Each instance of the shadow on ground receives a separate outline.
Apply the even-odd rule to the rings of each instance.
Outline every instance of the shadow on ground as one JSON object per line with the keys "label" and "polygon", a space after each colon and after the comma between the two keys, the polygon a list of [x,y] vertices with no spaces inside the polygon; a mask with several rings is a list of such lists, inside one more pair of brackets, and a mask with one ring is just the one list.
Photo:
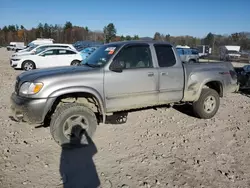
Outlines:
{"label": "shadow on ground", "polygon": [[196,117],[193,111],[192,105],[188,104],[184,104],[180,105],[174,105],[173,108],[181,113],[185,114],[192,117]]}
{"label": "shadow on ground", "polygon": [[60,172],[63,183],[63,187],[66,188],[85,188],[83,187],[92,188],[96,188],[100,186],[100,182],[96,169],[93,159],[93,156],[97,153],[97,149],[94,143],[91,138],[87,135],[86,131],[85,131],[80,134],[85,134],[85,136],[87,144],[81,145],[79,140],[79,143],[76,143],[76,138],[75,140],[72,136],[70,140],[71,140],[70,144],[73,144],[72,143],[77,146],[76,148],[72,149],[71,150],[69,144],[64,145],[62,146],[62,150],[60,164]]}
{"label": "shadow on ground", "polygon": [[250,88],[249,90],[245,90],[239,91],[239,93],[245,96],[250,98]]}

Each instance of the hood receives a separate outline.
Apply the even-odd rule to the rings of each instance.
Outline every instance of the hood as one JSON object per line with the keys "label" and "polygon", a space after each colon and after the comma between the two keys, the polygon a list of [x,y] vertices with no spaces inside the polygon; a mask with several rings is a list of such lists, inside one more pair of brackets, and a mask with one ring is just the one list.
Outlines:
{"label": "hood", "polygon": [[38,69],[34,70],[25,72],[21,74],[16,79],[22,82],[29,81],[33,81],[39,78],[52,77],[64,75],[87,72],[92,70],[96,68],[93,68],[85,66],[69,66],[65,67],[58,67],[54,68]]}
{"label": "hood", "polygon": [[30,52],[23,52],[19,53],[16,53],[12,55],[12,57],[23,56],[30,55],[32,53]]}

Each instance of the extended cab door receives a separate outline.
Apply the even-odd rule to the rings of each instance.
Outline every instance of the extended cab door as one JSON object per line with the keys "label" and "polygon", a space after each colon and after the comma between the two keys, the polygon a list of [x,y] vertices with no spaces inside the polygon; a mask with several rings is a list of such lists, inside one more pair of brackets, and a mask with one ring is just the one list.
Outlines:
{"label": "extended cab door", "polygon": [[154,46],[158,62],[159,69],[159,104],[163,104],[171,102],[176,102],[180,101],[183,97],[184,83],[184,72],[183,68],[182,63],[176,60],[176,57],[174,52],[172,48],[172,46],[165,44],[155,44]]}
{"label": "extended cab door", "polygon": [[[154,105],[158,103],[158,92],[157,88],[158,80],[158,72],[156,68],[154,68],[152,58],[150,47],[148,44],[130,44],[123,47],[113,60],[110,66],[108,71],[105,72],[104,81],[104,89],[106,104],[106,108],[108,112],[137,108],[149,106]],[[111,68],[117,61],[121,66],[123,71],[119,72],[112,71]]]}

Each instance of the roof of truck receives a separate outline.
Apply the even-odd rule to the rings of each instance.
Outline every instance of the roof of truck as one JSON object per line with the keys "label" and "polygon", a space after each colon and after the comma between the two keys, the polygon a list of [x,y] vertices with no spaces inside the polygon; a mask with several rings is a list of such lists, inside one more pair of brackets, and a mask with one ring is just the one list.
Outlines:
{"label": "roof of truck", "polygon": [[125,44],[123,45],[128,44],[136,44],[140,43],[153,44],[163,44],[173,46],[173,45],[169,43],[164,41],[160,41],[148,40],[149,41],[141,40],[132,40],[130,41],[125,41],[113,42],[105,44],[105,45],[114,44]]}

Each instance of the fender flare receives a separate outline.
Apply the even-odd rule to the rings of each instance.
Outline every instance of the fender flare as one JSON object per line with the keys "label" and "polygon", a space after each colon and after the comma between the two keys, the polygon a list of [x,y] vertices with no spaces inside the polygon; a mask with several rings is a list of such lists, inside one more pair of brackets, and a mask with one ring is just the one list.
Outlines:
{"label": "fender flare", "polygon": [[203,88],[207,83],[212,82],[219,82],[222,90],[222,94],[224,91],[223,90],[224,86],[223,88],[224,84],[223,81],[219,79],[207,79],[203,81],[199,88],[196,99],[194,100],[197,101],[199,99],[201,92]]}
{"label": "fender flare", "polygon": [[48,97],[48,99],[45,108],[43,116],[43,120],[44,119],[46,115],[49,111],[56,100],[59,97],[63,95],[75,93],[88,93],[94,96],[96,99],[100,108],[100,111],[103,117],[103,121],[104,123],[106,119],[105,104],[103,99],[99,92],[98,93],[95,89],[88,87],[80,87],[82,86],[77,87],[73,86],[75,87],[68,87],[57,90],[51,93]]}

